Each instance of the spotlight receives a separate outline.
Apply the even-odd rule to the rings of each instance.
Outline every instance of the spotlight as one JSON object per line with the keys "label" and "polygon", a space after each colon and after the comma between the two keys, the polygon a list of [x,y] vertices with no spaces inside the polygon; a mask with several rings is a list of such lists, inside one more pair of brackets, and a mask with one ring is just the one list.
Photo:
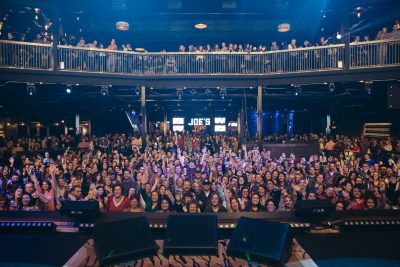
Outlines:
{"label": "spotlight", "polygon": [[140,89],[141,88],[137,87],[135,89],[135,94],[138,95],[140,94]]}
{"label": "spotlight", "polygon": [[226,99],[225,98],[227,94],[227,89],[224,87],[223,86],[220,90],[220,95],[222,99]]}
{"label": "spotlight", "polygon": [[181,88],[177,88],[176,91],[177,89],[176,93],[177,95],[179,100],[181,100],[183,95],[183,89]]}
{"label": "spotlight", "polygon": [[66,87],[65,91],[66,91],[67,94],[70,94],[72,91],[72,85],[71,84],[67,84]]}
{"label": "spotlight", "polygon": [[107,85],[103,85],[101,88],[101,95],[104,96],[108,95],[109,93],[109,89]]}
{"label": "spotlight", "polygon": [[357,12],[356,16],[357,14],[357,18],[360,18],[361,17],[361,13],[359,12]]}
{"label": "spotlight", "polygon": [[335,84],[334,83],[330,83],[329,86],[329,90],[330,92],[334,92],[335,90]]}
{"label": "spotlight", "polygon": [[372,86],[373,82],[371,81],[366,81],[365,84],[365,88],[364,86],[365,92],[368,94],[366,95],[371,95],[372,91]]}
{"label": "spotlight", "polygon": [[342,37],[342,36],[338,31],[336,37],[339,41],[341,39]]}
{"label": "spotlight", "polygon": [[36,88],[34,83],[29,83],[31,82],[27,83],[27,93],[31,96],[36,92]]}
{"label": "spotlight", "polygon": [[302,90],[301,91],[301,86],[299,85],[294,85],[294,94],[295,96],[299,96],[300,95]]}

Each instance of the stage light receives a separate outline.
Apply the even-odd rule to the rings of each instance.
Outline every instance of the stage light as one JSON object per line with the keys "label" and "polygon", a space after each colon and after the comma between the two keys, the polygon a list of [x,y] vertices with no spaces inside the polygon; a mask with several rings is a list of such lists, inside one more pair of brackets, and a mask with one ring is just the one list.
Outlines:
{"label": "stage light", "polygon": [[109,93],[109,89],[107,85],[103,85],[101,88],[101,95],[104,96],[108,95]]}
{"label": "stage light", "polygon": [[227,89],[224,87],[223,86],[220,90],[220,93],[221,99],[225,99],[225,98],[227,94]]}
{"label": "stage light", "polygon": [[372,86],[373,82],[371,81],[366,81],[365,84],[364,88],[366,93],[368,94],[366,95],[371,95],[372,91]]}
{"label": "stage light", "polygon": [[329,90],[330,92],[334,92],[335,90],[335,84],[334,83],[330,83],[329,86]]}
{"label": "stage light", "polygon": [[31,82],[27,83],[27,93],[31,96],[36,92],[36,88],[34,83],[29,83]]}
{"label": "stage light", "polygon": [[138,95],[140,94],[140,89],[141,88],[137,87],[135,89],[135,94]]}
{"label": "stage light", "polygon": [[183,89],[181,88],[177,88],[176,91],[177,89],[176,93],[177,95],[179,100],[181,100],[183,95]]}
{"label": "stage light", "polygon": [[36,8],[38,7],[34,8],[35,13],[38,14],[40,12],[40,8]]}
{"label": "stage light", "polygon": [[300,85],[294,85],[294,94],[295,96],[299,96],[300,95],[302,90]]}
{"label": "stage light", "polygon": [[67,84],[66,87],[65,91],[66,91],[67,94],[70,94],[72,91],[72,85],[71,84]]}
{"label": "stage light", "polygon": [[361,17],[361,13],[359,12],[357,12],[357,17],[360,18]]}
{"label": "stage light", "polygon": [[342,36],[338,31],[336,37],[339,41],[341,39],[342,37]]}

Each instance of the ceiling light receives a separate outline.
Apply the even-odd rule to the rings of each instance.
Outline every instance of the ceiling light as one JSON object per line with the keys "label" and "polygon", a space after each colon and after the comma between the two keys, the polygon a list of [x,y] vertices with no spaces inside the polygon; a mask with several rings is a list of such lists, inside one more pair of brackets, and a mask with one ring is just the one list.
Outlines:
{"label": "ceiling light", "polygon": [[128,31],[129,29],[129,23],[122,21],[118,21],[116,24],[116,28],[119,30],[124,31]]}
{"label": "ceiling light", "polygon": [[291,27],[289,23],[281,23],[283,24],[279,24],[278,27],[278,32],[286,32],[290,31]]}
{"label": "ceiling light", "polygon": [[208,27],[208,25],[203,23],[197,23],[199,24],[195,24],[194,27],[198,29],[204,29]]}
{"label": "ceiling light", "polygon": [[342,36],[338,31],[336,37],[339,41],[341,39],[342,37]]}
{"label": "ceiling light", "polygon": [[65,89],[67,94],[70,94],[72,91],[72,85],[68,84],[66,85],[66,89]]}
{"label": "ceiling light", "polygon": [[38,14],[40,11],[40,9],[36,7],[37,8],[34,8],[35,13]]}

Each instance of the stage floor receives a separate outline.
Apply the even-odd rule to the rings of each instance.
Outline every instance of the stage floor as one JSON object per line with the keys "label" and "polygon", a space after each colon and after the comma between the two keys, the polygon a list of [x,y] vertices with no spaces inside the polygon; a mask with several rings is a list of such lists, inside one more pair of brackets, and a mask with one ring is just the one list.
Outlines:
{"label": "stage floor", "polygon": [[[341,266],[364,266],[378,267],[400,266],[400,255],[397,244],[400,237],[400,232],[349,232],[337,234],[296,234],[291,258],[285,266],[291,267],[304,266],[320,266],[324,267]],[[93,248],[93,242],[88,235],[80,233],[74,234],[69,233],[43,234],[17,234],[1,233],[0,238],[0,250],[2,251],[0,259],[0,266],[83,266],[99,266]],[[172,256],[165,258],[162,253],[163,241],[157,239],[160,249],[158,255],[154,257],[122,264],[114,266],[225,266],[268,266],[253,262],[248,262],[242,259],[227,257],[225,252],[228,240],[219,240],[219,256],[184,256]]]}

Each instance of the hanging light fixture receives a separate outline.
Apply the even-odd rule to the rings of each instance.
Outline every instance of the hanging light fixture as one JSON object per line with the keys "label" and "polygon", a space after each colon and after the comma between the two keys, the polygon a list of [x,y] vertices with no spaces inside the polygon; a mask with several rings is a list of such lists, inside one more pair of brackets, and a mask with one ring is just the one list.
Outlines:
{"label": "hanging light fixture", "polygon": [[278,32],[286,32],[290,31],[291,27],[292,26],[288,23],[282,23],[278,25]]}

